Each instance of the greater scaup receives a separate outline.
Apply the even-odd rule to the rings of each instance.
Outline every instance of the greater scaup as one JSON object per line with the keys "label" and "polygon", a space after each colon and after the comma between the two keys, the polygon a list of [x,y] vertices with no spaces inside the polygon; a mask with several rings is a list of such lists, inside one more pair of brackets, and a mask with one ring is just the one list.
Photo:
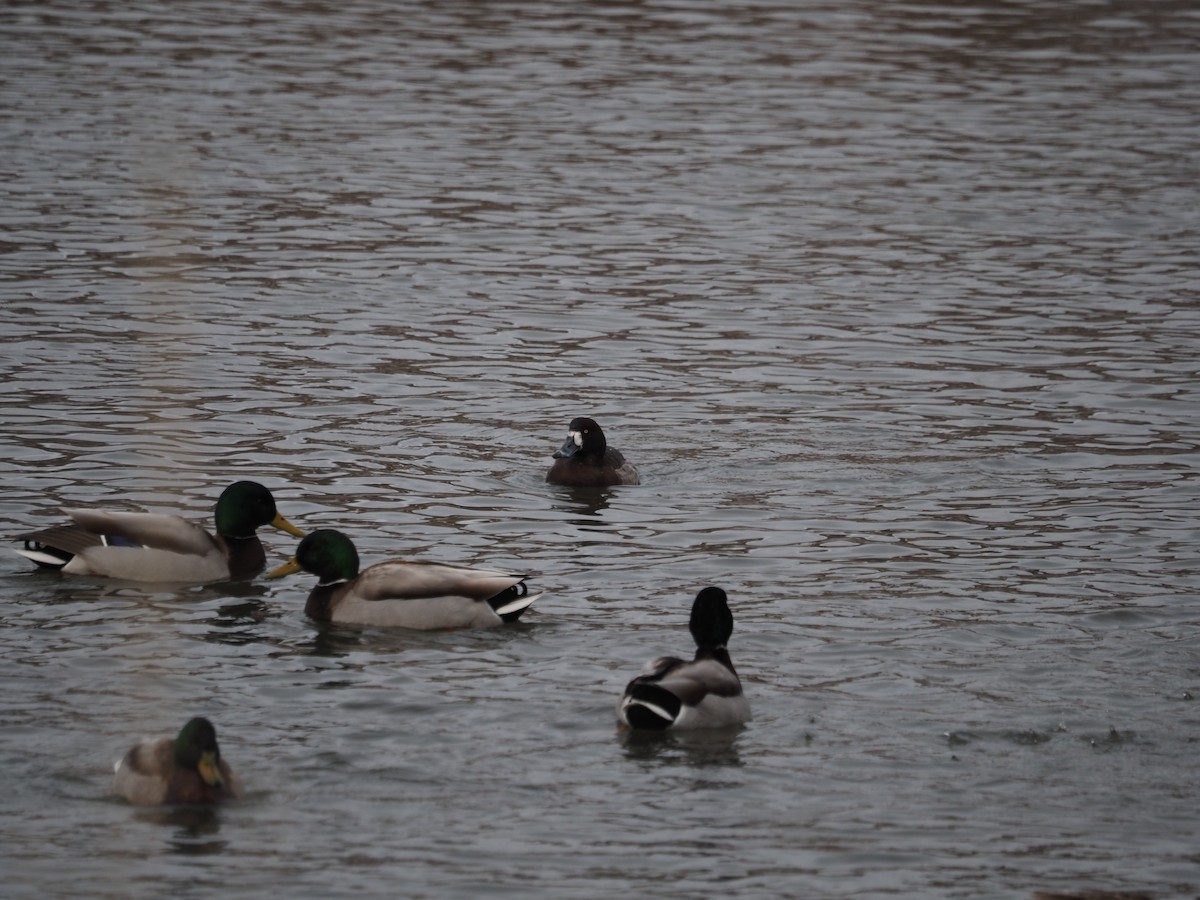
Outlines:
{"label": "greater scaup", "polygon": [[635,485],[641,483],[637,468],[625,459],[620,451],[608,446],[603,430],[592,418],[578,417],[570,422],[567,439],[559,450],[553,454],[555,461],[547,473],[545,480],[550,483],[576,487],[624,485]]}

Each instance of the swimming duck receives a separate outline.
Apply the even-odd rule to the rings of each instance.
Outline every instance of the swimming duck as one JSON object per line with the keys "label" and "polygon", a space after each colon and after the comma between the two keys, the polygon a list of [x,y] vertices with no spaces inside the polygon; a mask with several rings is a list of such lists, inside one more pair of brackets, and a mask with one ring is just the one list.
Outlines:
{"label": "swimming duck", "polygon": [[358,554],[350,538],[334,529],[317,529],[302,540],[293,559],[269,573],[268,578],[282,577],[302,569],[318,576],[319,582],[309,595],[304,612],[315,620],[375,626],[395,626],[424,630],[493,626],[516,621],[541,594],[530,595],[524,577],[493,571],[436,564],[395,560],[377,563],[360,572]]}
{"label": "swimming duck", "polygon": [[733,629],[733,618],[728,606],[726,592],[716,587],[706,587],[698,593],[691,611],[689,629],[698,647],[693,660],[688,661],[675,657],[660,657],[646,664],[641,673],[629,683],[618,705],[617,713],[621,724],[636,729],[659,730],[727,727],[742,724],[750,719],[750,709],[737,674],[726,648]]}
{"label": "swimming duck", "polygon": [[592,486],[635,485],[641,483],[637,468],[625,459],[620,451],[608,446],[604,433],[598,424],[591,418],[578,417],[570,421],[567,438],[560,449],[553,454],[555,461],[547,472],[546,482],[575,487]]}
{"label": "swimming duck", "polygon": [[114,766],[113,792],[135,805],[186,804],[205,804],[243,797],[241,782],[221,757],[214,726],[207,718],[197,717],[187,722],[176,737],[145,738],[133,746]]}
{"label": "swimming duck", "polygon": [[270,490],[255,482],[241,481],[231,484],[221,494],[215,508],[216,537],[198,525],[177,515],[80,509],[63,510],[74,523],[17,536],[26,546],[14,551],[43,567],[57,568],[66,574],[106,576],[136,581],[199,583],[251,579],[265,567],[265,553],[256,533],[257,527],[269,525],[301,538],[305,534],[279,514]]}

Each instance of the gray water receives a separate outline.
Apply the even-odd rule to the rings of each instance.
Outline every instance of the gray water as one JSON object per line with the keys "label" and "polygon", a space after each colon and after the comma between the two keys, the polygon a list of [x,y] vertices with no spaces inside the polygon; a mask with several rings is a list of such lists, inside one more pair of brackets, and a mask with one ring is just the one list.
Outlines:
{"label": "gray water", "polygon": [[[1035,890],[1125,889],[1163,898],[1200,895],[1199,689],[1200,12],[1193,2],[737,3],[242,3],[9,3],[0,12],[0,526],[6,535],[60,522],[62,505],[177,511],[208,524],[218,490],[239,477],[267,483],[292,522],[347,530],[367,563],[399,556],[525,571],[546,594],[518,627],[431,634],[315,625],[301,611],[312,578],[178,589],[36,573],[14,554],[0,559],[0,866],[4,896],[583,897],[1028,897]],[[728,589],[737,622],[731,646],[756,717],[738,734],[627,741],[616,732],[613,705],[625,682],[652,655],[688,652],[687,609],[705,583]],[[210,715],[250,797],[215,811],[133,809],[109,795],[110,765],[139,735],[173,731],[191,715]],[[542,483],[570,418],[592,414],[642,472],[643,485],[581,495]],[[292,539],[266,531],[270,559],[283,560]]]}

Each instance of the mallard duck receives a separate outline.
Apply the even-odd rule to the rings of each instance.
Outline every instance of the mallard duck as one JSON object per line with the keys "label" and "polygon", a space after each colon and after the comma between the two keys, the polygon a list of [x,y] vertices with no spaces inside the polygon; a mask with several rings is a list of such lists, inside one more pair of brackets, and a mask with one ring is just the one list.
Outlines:
{"label": "mallard duck", "polygon": [[492,571],[436,564],[395,560],[377,563],[360,572],[358,554],[350,538],[333,529],[317,529],[302,540],[293,559],[269,573],[268,578],[282,577],[302,569],[318,576],[319,582],[309,595],[304,611],[315,620],[374,626],[395,626],[425,630],[494,626],[515,621],[541,594],[530,595],[524,577]]}
{"label": "mallard duck", "polygon": [[193,804],[211,803],[243,797],[243,789],[239,779],[221,757],[214,726],[207,718],[197,717],[187,722],[176,737],[145,738],[133,746],[114,766],[113,791],[129,802],[138,805],[153,805],[182,803]]}
{"label": "mallard duck", "polygon": [[135,581],[199,583],[251,579],[265,567],[265,553],[256,533],[257,527],[269,525],[301,538],[305,534],[279,514],[270,490],[253,481],[238,481],[222,491],[215,508],[216,537],[198,525],[177,515],[80,509],[63,510],[74,523],[17,536],[26,546],[15,551],[41,566],[56,568],[67,574],[105,576]]}
{"label": "mallard duck", "polygon": [[733,629],[733,618],[728,606],[726,592],[716,587],[706,587],[698,593],[691,611],[689,629],[698,647],[693,660],[688,661],[675,657],[660,657],[648,663],[637,677],[630,681],[618,705],[617,713],[621,724],[632,728],[652,730],[714,728],[740,725],[750,719],[750,709],[737,674],[726,648]]}
{"label": "mallard duck", "polygon": [[553,454],[555,461],[546,474],[545,482],[574,487],[625,485],[635,485],[641,483],[637,468],[625,459],[620,451],[608,446],[604,432],[592,418],[578,417],[570,421],[567,438],[560,449]]}

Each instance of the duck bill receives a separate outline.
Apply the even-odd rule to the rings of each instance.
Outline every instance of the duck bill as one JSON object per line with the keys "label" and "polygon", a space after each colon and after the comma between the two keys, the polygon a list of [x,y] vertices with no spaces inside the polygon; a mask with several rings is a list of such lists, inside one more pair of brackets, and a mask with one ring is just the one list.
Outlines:
{"label": "duck bill", "polygon": [[572,432],[557,452],[553,453],[552,458],[558,459],[571,457],[579,450],[579,446],[576,442],[576,437]]}
{"label": "duck bill", "polygon": [[304,532],[286,520],[281,514],[277,513],[271,523],[272,526],[296,537],[301,538],[306,536]]}
{"label": "duck bill", "polygon": [[201,756],[197,766],[197,770],[204,782],[211,787],[223,787],[225,782],[219,770],[219,763],[213,751],[206,751]]}
{"label": "duck bill", "polygon": [[268,573],[265,578],[272,579],[279,578],[299,572],[302,568],[294,556],[285,563]]}

